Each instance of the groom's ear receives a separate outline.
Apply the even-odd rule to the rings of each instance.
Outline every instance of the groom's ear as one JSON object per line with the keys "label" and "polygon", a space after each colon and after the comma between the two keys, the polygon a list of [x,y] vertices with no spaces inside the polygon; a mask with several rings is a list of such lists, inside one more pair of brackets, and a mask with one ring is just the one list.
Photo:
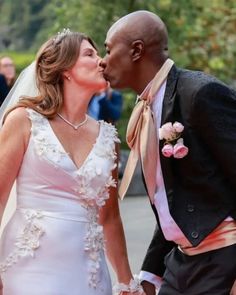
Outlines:
{"label": "groom's ear", "polygon": [[133,61],[136,61],[141,58],[144,52],[144,42],[141,40],[136,40],[132,42],[131,47],[131,57]]}

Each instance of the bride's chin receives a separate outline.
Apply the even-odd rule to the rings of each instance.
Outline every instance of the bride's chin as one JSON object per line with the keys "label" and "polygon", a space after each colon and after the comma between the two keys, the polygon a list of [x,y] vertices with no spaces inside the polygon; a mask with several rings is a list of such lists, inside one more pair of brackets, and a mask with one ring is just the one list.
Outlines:
{"label": "bride's chin", "polygon": [[99,91],[104,89],[108,87],[109,83],[109,82],[104,79],[102,83],[99,85],[99,90],[98,88]]}

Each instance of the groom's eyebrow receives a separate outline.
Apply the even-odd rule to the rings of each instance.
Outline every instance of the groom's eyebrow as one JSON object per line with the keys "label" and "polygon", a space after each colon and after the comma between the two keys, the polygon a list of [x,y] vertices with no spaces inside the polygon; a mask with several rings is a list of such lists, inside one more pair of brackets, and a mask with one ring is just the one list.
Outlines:
{"label": "groom's eyebrow", "polygon": [[106,50],[110,50],[110,46],[106,43],[104,43],[105,49]]}

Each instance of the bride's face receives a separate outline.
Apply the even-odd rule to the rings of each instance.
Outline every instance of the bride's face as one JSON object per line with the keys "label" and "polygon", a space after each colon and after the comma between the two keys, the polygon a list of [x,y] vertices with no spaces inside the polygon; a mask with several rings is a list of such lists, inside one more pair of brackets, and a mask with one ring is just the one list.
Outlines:
{"label": "bride's face", "polygon": [[103,69],[100,65],[101,57],[99,57],[96,50],[87,40],[83,40],[81,44],[79,56],[74,66],[69,70],[67,72],[71,79],[73,81],[81,87],[88,87],[95,91],[97,91],[106,87],[107,83],[103,76]]}

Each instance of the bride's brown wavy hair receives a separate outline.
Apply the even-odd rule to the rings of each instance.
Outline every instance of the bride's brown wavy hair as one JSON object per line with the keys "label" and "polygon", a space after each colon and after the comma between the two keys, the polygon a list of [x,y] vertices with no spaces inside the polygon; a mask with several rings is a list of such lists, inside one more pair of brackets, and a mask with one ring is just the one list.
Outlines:
{"label": "bride's brown wavy hair", "polygon": [[19,107],[28,107],[40,113],[50,119],[54,117],[60,110],[63,104],[63,72],[71,68],[76,62],[78,58],[82,41],[87,40],[96,50],[96,46],[90,38],[84,34],[77,32],[71,32],[67,30],[63,35],[63,32],[51,38],[41,46],[36,56],[36,84],[39,91],[39,95],[35,97],[22,96],[17,104],[13,107],[5,114],[4,119],[5,121],[6,116],[13,110]]}

